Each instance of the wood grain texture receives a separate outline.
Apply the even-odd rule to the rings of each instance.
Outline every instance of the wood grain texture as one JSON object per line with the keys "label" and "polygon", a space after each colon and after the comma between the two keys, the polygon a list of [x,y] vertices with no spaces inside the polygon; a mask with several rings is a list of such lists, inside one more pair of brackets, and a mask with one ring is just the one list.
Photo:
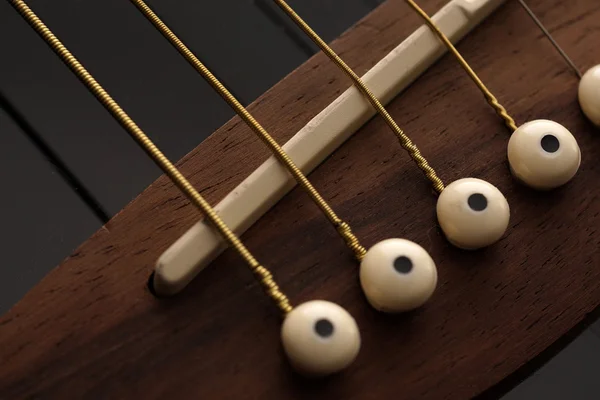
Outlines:
{"label": "wood grain texture", "polygon": [[[198,213],[165,177],[160,178],[42,281],[0,321],[0,398],[12,399],[29,397],[44,398],[256,398],[376,399],[389,398],[465,398],[477,395],[506,377],[553,343],[600,304],[600,255],[597,250],[600,243],[599,133],[585,120],[576,103],[576,80],[515,1],[510,1],[463,41],[459,49],[518,122],[549,117],[569,127],[582,147],[583,160],[579,175],[568,186],[550,193],[536,193],[513,182],[505,162],[508,132],[452,57],[445,57],[388,107],[446,182],[467,176],[483,178],[497,185],[511,202],[512,218],[507,236],[486,251],[463,252],[448,245],[435,223],[435,198],[430,187],[380,119],[374,118],[311,175],[311,180],[368,246],[388,237],[406,237],[428,248],[439,267],[439,287],[431,302],[417,312],[400,316],[382,316],[367,306],[358,286],[357,267],[343,243],[305,194],[296,188],[242,237],[259,260],[270,266],[282,287],[296,304],[316,297],[340,303],[354,315],[361,328],[363,347],[355,365],[337,377],[315,382],[300,379],[287,367],[279,341],[280,317],[235,252],[225,252],[178,297],[157,301],[144,286],[158,255],[198,219]],[[250,110],[283,143],[350,84],[323,55],[318,54],[257,100]],[[268,157],[266,149],[236,117],[178,163],[185,174],[214,204]],[[358,73],[364,73],[422,23],[401,0],[389,0],[335,42],[334,47]],[[600,4],[593,0],[531,0],[531,5],[583,69],[593,65],[600,33]],[[445,2],[441,0],[421,1],[431,14]],[[144,127],[152,137],[152,126]]]}

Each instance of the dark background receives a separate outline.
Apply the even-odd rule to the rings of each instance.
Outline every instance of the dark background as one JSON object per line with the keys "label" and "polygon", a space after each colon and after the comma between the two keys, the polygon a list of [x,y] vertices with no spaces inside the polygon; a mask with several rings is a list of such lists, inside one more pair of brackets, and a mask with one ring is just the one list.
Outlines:
{"label": "dark background", "polygon": [[[103,215],[113,216],[161,174],[157,168],[8,4],[2,1],[0,7],[0,91],[33,130],[29,133],[5,112],[0,111],[0,170],[3,194],[0,198],[4,227],[2,236],[3,278],[0,282],[0,312],[4,313],[49,271],[103,224]],[[178,160],[233,116],[233,112],[154,29],[127,0],[88,1],[74,0],[52,1],[30,0],[30,6],[172,160]],[[155,0],[148,3],[245,105],[251,102],[316,52],[316,47],[268,0],[229,0],[209,1]],[[506,396],[510,399],[538,397],[552,398],[597,399],[600,386],[596,378],[600,365],[600,325],[585,332],[572,344],[537,373]],[[290,4],[329,42],[379,4],[382,0],[291,0]],[[57,164],[63,164],[72,176],[68,180]],[[82,199],[87,191],[91,199]]]}

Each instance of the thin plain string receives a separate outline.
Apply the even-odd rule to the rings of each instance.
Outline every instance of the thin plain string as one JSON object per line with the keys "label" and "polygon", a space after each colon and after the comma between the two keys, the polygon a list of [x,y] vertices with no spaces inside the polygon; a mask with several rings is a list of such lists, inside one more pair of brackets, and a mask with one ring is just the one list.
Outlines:
{"label": "thin plain string", "polygon": [[575,73],[581,81],[582,77],[582,73],[573,61],[561,47],[544,25],[541,21],[535,14],[531,8],[526,4],[524,0],[518,0],[518,1],[522,7],[534,22],[548,39],[561,56]]}
{"label": "thin plain string", "polygon": [[514,132],[517,128],[515,121],[508,113],[506,109],[501,105],[497,99],[484,84],[451,42],[447,37],[435,24],[425,11],[420,8],[413,0],[406,0],[409,5],[422,17],[430,28],[439,38],[458,61],[462,67],[484,95],[489,104],[504,121],[506,126]]}
{"label": "thin plain string", "polygon": [[293,308],[288,298],[278,287],[270,271],[259,263],[239,239],[228,227],[208,203],[170,161],[163,154],[145,134],[81,64],[34,13],[23,0],[10,0],[12,5],[44,40],[60,58],[74,73],[87,88],[103,105],[174,183],[209,220],[231,246],[235,248],[245,261],[264,288],[266,293],[272,298],[284,314],[289,313]]}
{"label": "thin plain string", "polygon": [[306,35],[310,37],[317,46],[353,81],[356,86],[381,116],[397,137],[401,145],[409,154],[433,185],[436,192],[441,193],[445,187],[442,181],[437,175],[435,171],[421,154],[418,148],[403,131],[397,124],[381,103],[361,79],[318,35],[284,0],[274,0],[277,5],[293,20],[295,24],[303,30]]}
{"label": "thin plain string", "polygon": [[360,243],[358,239],[353,233],[349,225],[337,216],[333,210],[282,148],[247,110],[193,53],[170,29],[153,11],[143,0],[130,0],[155,27],[178,51],[194,68],[223,98],[270,149],[277,158],[288,170],[299,184],[310,196],[334,226],[359,261],[365,256],[366,250]]}

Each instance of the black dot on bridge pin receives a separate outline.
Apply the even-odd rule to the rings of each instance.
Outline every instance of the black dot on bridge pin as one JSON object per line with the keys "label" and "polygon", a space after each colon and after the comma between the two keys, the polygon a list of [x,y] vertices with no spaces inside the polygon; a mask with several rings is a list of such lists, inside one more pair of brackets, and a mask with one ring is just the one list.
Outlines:
{"label": "black dot on bridge pin", "polygon": [[334,326],[329,319],[320,319],[314,324],[314,329],[317,335],[323,338],[327,338],[331,336],[333,334],[334,330]]}
{"label": "black dot on bridge pin", "polygon": [[549,153],[553,153],[557,151],[560,147],[560,143],[557,137],[553,135],[549,134],[546,134],[541,140],[541,145],[544,151],[548,152]]}
{"label": "black dot on bridge pin", "polygon": [[411,259],[405,256],[399,256],[401,257],[397,257],[394,261],[394,268],[398,273],[403,274],[407,274],[411,272],[413,268],[413,264]]}
{"label": "black dot on bridge pin", "polygon": [[486,209],[488,204],[487,198],[482,194],[480,193],[477,193],[470,195],[468,199],[468,204],[471,209],[475,211],[482,211]]}

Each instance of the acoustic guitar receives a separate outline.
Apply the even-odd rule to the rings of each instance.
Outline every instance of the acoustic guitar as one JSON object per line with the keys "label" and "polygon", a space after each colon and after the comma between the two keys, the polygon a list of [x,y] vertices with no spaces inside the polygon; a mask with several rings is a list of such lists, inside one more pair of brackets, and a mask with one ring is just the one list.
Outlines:
{"label": "acoustic guitar", "polygon": [[[234,221],[233,211],[245,210],[234,227],[252,253],[266,265],[294,305],[319,298],[342,305],[360,326],[361,349],[354,363],[342,372],[319,380],[300,376],[287,361],[280,340],[281,315],[235,251],[210,240],[193,242],[194,265],[206,263],[169,287],[161,277],[160,261],[198,224],[201,214],[166,176],[160,177],[40,282],[0,320],[0,398],[274,398],[341,398],[348,399],[497,397],[556,351],[598,315],[600,218],[597,159],[600,155],[596,127],[583,115],[577,100],[578,81],[515,0],[423,0],[419,2],[447,32],[469,63],[518,123],[543,118],[557,121],[573,132],[581,150],[581,167],[570,183],[551,191],[536,191],[514,180],[505,158],[510,133],[451,55],[443,56],[444,46],[403,0],[388,0],[330,45],[382,97],[388,110],[445,182],[473,176],[493,183],[510,203],[510,224],[501,239],[483,250],[462,250],[449,243],[435,216],[437,195],[383,121],[352,86],[352,82],[322,53],[315,55],[257,99],[248,109],[292,155],[300,141],[310,147],[301,164],[313,184],[368,247],[388,237],[403,237],[420,244],[437,263],[437,289],[425,306],[403,314],[382,314],[368,304],[357,279],[358,266],[330,224],[301,188],[293,186],[291,176],[259,175],[278,168],[267,148],[238,117],[231,119],[176,164],[180,171],[225,218]],[[530,0],[530,4],[582,70],[596,65],[600,8],[594,0]],[[232,208],[228,199],[243,198],[265,178],[256,201]],[[332,143],[317,143],[309,134],[322,129]],[[457,3],[467,10],[483,5],[476,13],[452,14]],[[392,73],[388,66],[407,65]],[[335,116],[347,107],[346,119]],[[144,129],[152,137],[152,125]]]}

